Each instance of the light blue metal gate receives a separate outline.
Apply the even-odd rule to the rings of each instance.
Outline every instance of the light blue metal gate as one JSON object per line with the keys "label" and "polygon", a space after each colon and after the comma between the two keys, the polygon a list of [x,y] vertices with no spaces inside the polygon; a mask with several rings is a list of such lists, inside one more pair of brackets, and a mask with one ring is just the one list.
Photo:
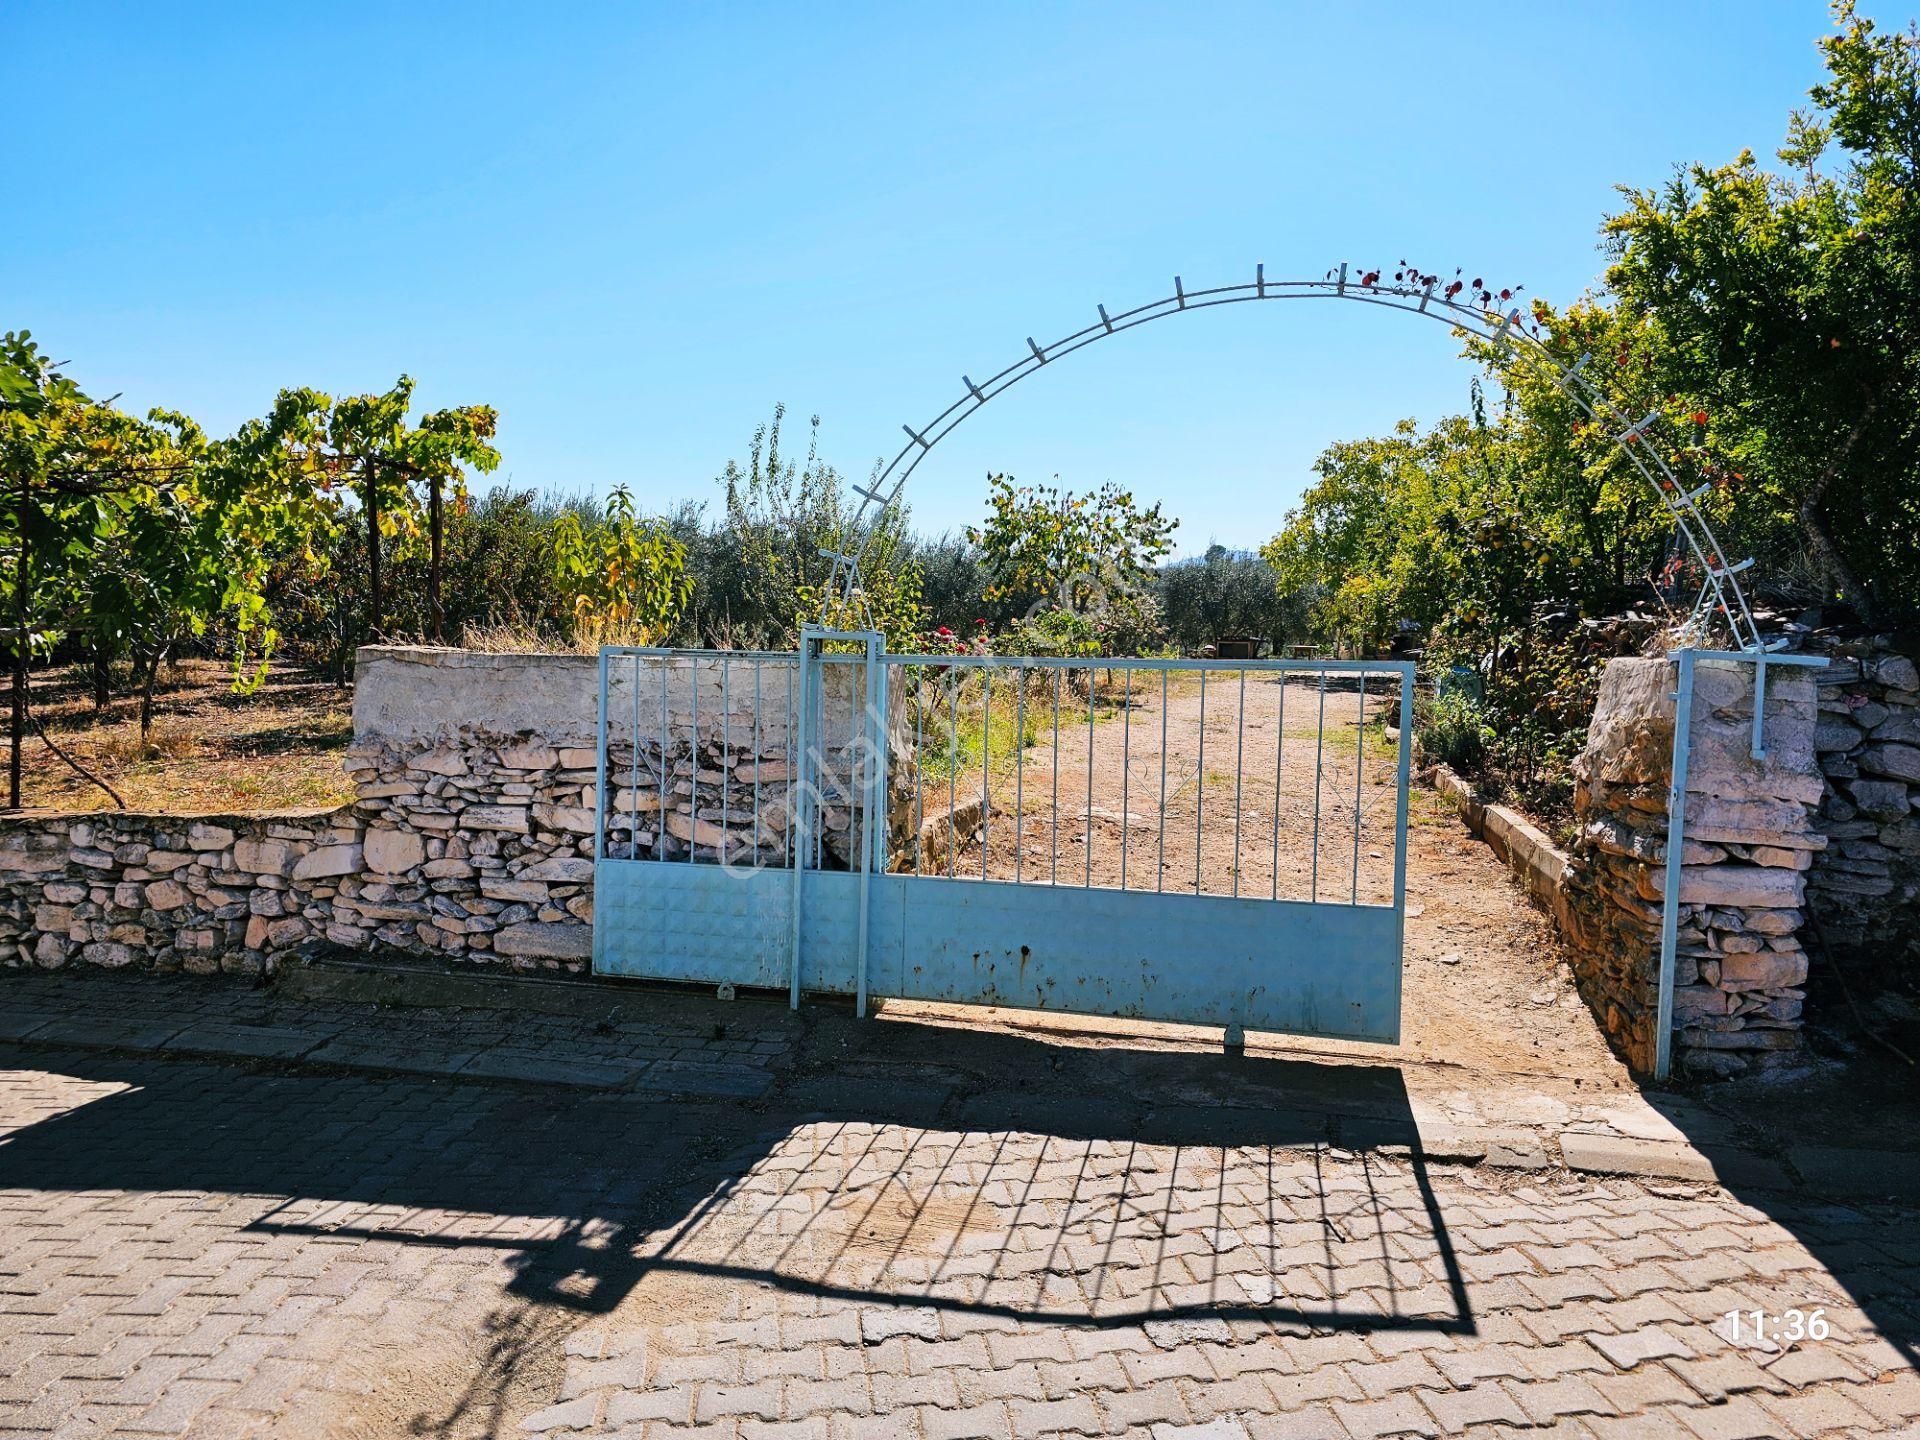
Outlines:
{"label": "light blue metal gate", "polygon": [[798,655],[622,649],[603,650],[594,960],[595,972],[717,984],[851,995],[863,1014],[871,997],[890,997],[1067,1011],[1391,1042],[1399,1035],[1412,673],[1410,662],[1135,660],[885,653],[879,635],[807,629]]}

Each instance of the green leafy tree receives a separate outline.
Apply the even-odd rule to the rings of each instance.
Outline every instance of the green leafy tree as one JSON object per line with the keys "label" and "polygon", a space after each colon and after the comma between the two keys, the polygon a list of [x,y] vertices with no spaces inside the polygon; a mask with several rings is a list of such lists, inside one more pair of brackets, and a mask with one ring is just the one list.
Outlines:
{"label": "green leafy tree", "polygon": [[1808,552],[1825,596],[1842,598],[1869,616],[1892,603],[1911,611],[1920,587],[1920,284],[1920,31],[1882,32],[1847,0],[1833,5],[1838,32],[1821,42],[1829,78],[1811,91],[1815,110],[1793,115],[1778,171],[1765,170],[1748,151],[1724,166],[1689,166],[1658,190],[1627,190],[1627,207],[1605,226],[1613,257],[1607,283],[1650,332],[1647,366],[1672,395],[1670,411],[1697,416],[1724,470],[1738,473],[1744,536],[1772,546],[1775,563],[1794,540]]}
{"label": "green leafy tree", "polygon": [[567,596],[575,636],[601,643],[658,644],[671,632],[693,588],[685,567],[686,551],[661,523],[638,518],[628,489],[617,485],[608,497],[602,522],[586,528],[572,511],[561,513],[556,526],[555,561],[563,595]]}
{"label": "green leafy tree", "polygon": [[1031,614],[1047,609],[1093,610],[1147,590],[1158,562],[1171,551],[1171,537],[1179,522],[1164,515],[1160,503],[1142,509],[1129,491],[1111,482],[1092,494],[1078,495],[1055,486],[1019,486],[1011,476],[989,475],[988,515],[984,525],[968,529],[968,540],[979,548],[989,581],[986,599]]}
{"label": "green leafy tree", "polygon": [[408,546],[419,541],[423,520],[429,553],[429,635],[437,644],[443,636],[441,585],[445,503],[449,496],[464,503],[466,466],[487,473],[497,468],[501,457],[491,441],[497,430],[497,414],[489,405],[444,408],[422,417],[417,425],[407,423],[416,382],[404,374],[388,392],[344,398],[333,404],[326,433],[330,453],[315,463],[351,480],[366,532],[367,580],[367,633],[375,638],[383,632],[385,610],[382,569],[383,542],[390,537]]}

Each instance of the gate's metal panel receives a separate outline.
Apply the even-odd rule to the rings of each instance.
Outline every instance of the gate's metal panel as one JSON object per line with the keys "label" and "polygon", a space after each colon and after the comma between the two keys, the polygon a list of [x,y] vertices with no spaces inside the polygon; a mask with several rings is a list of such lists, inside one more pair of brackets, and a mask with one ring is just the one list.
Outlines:
{"label": "gate's metal panel", "polygon": [[875,877],[882,898],[875,919],[870,985],[877,995],[1141,1018],[1391,1042],[1399,1038],[1400,919],[1391,909],[904,876]]}
{"label": "gate's metal panel", "polygon": [[596,864],[592,970],[598,974],[773,988],[787,986],[792,908],[791,875],[785,868],[735,872],[715,865],[660,861],[602,860]]}
{"label": "gate's metal panel", "polygon": [[[889,875],[868,876],[868,988],[871,995],[1162,1020],[1389,1042],[1398,1040],[1399,917],[1390,909]],[[778,989],[789,983],[792,876],[785,869],[730,873],[723,867],[651,861],[606,861],[596,869],[595,973]],[[855,994],[858,982],[860,876],[847,872],[804,872],[801,989],[812,993]]]}

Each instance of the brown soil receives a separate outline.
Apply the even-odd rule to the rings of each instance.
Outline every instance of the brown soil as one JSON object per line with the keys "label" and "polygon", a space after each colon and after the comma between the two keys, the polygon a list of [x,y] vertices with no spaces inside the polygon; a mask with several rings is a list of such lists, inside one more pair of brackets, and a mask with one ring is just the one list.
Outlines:
{"label": "brown soil", "polygon": [[[339,758],[351,738],[351,691],[304,671],[276,669],[254,694],[235,694],[231,665],[219,661],[189,660],[164,668],[156,692],[154,725],[144,740],[139,733],[137,698],[116,694],[103,712],[94,711],[90,673],[81,667],[65,667],[34,677],[33,713],[56,745],[115,788],[133,810],[205,812],[333,805],[352,798]],[[29,807],[76,812],[110,807],[109,797],[65,765],[39,738],[29,732],[23,754],[23,802]]]}
{"label": "brown soil", "polygon": [[[1370,678],[1363,735],[1357,690],[1328,688],[1323,701],[1317,682],[1300,676],[1283,685],[1271,675],[1224,673],[1206,685],[1204,787],[1200,686],[1192,673],[1174,679],[1163,700],[1158,678],[1114,690],[1114,715],[1063,712],[1058,751],[1052,744],[1050,693],[1036,700],[1046,711],[1040,742],[990,777],[992,810],[983,834],[958,848],[953,871],[992,879],[1121,886],[1152,890],[1199,893],[1371,904],[1392,903],[1397,745],[1382,725],[1397,719],[1397,695],[1380,694],[1389,681]],[[1549,919],[1532,907],[1498,859],[1462,827],[1442,798],[1416,785],[1410,793],[1402,1043],[1385,1054],[1404,1059],[1516,1074],[1582,1078],[1607,1089],[1629,1083],[1572,982],[1563,947]],[[1383,1058],[1383,1047],[1331,1041],[1287,1041],[1287,1048]],[[981,793],[979,771],[957,778],[953,794],[962,802]],[[928,814],[945,814],[946,786],[936,785],[921,803]],[[1164,813],[1159,800],[1163,767],[1168,791]]]}

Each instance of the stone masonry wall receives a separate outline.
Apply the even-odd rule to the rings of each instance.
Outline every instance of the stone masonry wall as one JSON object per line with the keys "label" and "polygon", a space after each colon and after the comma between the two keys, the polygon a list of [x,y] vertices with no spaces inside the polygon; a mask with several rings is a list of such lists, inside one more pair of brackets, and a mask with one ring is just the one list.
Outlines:
{"label": "stone masonry wall", "polygon": [[[1695,666],[1685,846],[1682,861],[1674,1017],[1676,1065],[1730,1074],[1796,1049],[1808,961],[1801,937],[1808,871],[1827,842],[1812,818],[1825,788],[1814,761],[1815,684],[1805,669],[1778,667],[1768,671],[1765,724],[1766,758],[1752,759],[1753,666],[1705,661]],[[1660,944],[1677,665],[1665,659],[1615,659],[1606,669],[1586,749],[1575,764],[1576,808],[1582,825],[1566,878],[1580,988],[1630,1065],[1644,1072],[1653,1068]]]}
{"label": "stone masonry wall", "polygon": [[1826,944],[1849,951],[1848,963],[1880,984],[1920,980],[1920,667],[1885,634],[1842,639],[1816,638],[1816,645],[1831,656],[1831,665],[1818,673],[1819,713],[1815,742],[1827,787],[1816,823],[1831,842],[1817,857],[1809,878],[1809,909]]}
{"label": "stone masonry wall", "polygon": [[344,877],[360,868],[362,854],[358,821],[342,810],[183,817],[113,812],[0,818],[0,964],[53,968],[76,962],[112,969],[127,967],[256,973],[333,923],[335,898]]}

